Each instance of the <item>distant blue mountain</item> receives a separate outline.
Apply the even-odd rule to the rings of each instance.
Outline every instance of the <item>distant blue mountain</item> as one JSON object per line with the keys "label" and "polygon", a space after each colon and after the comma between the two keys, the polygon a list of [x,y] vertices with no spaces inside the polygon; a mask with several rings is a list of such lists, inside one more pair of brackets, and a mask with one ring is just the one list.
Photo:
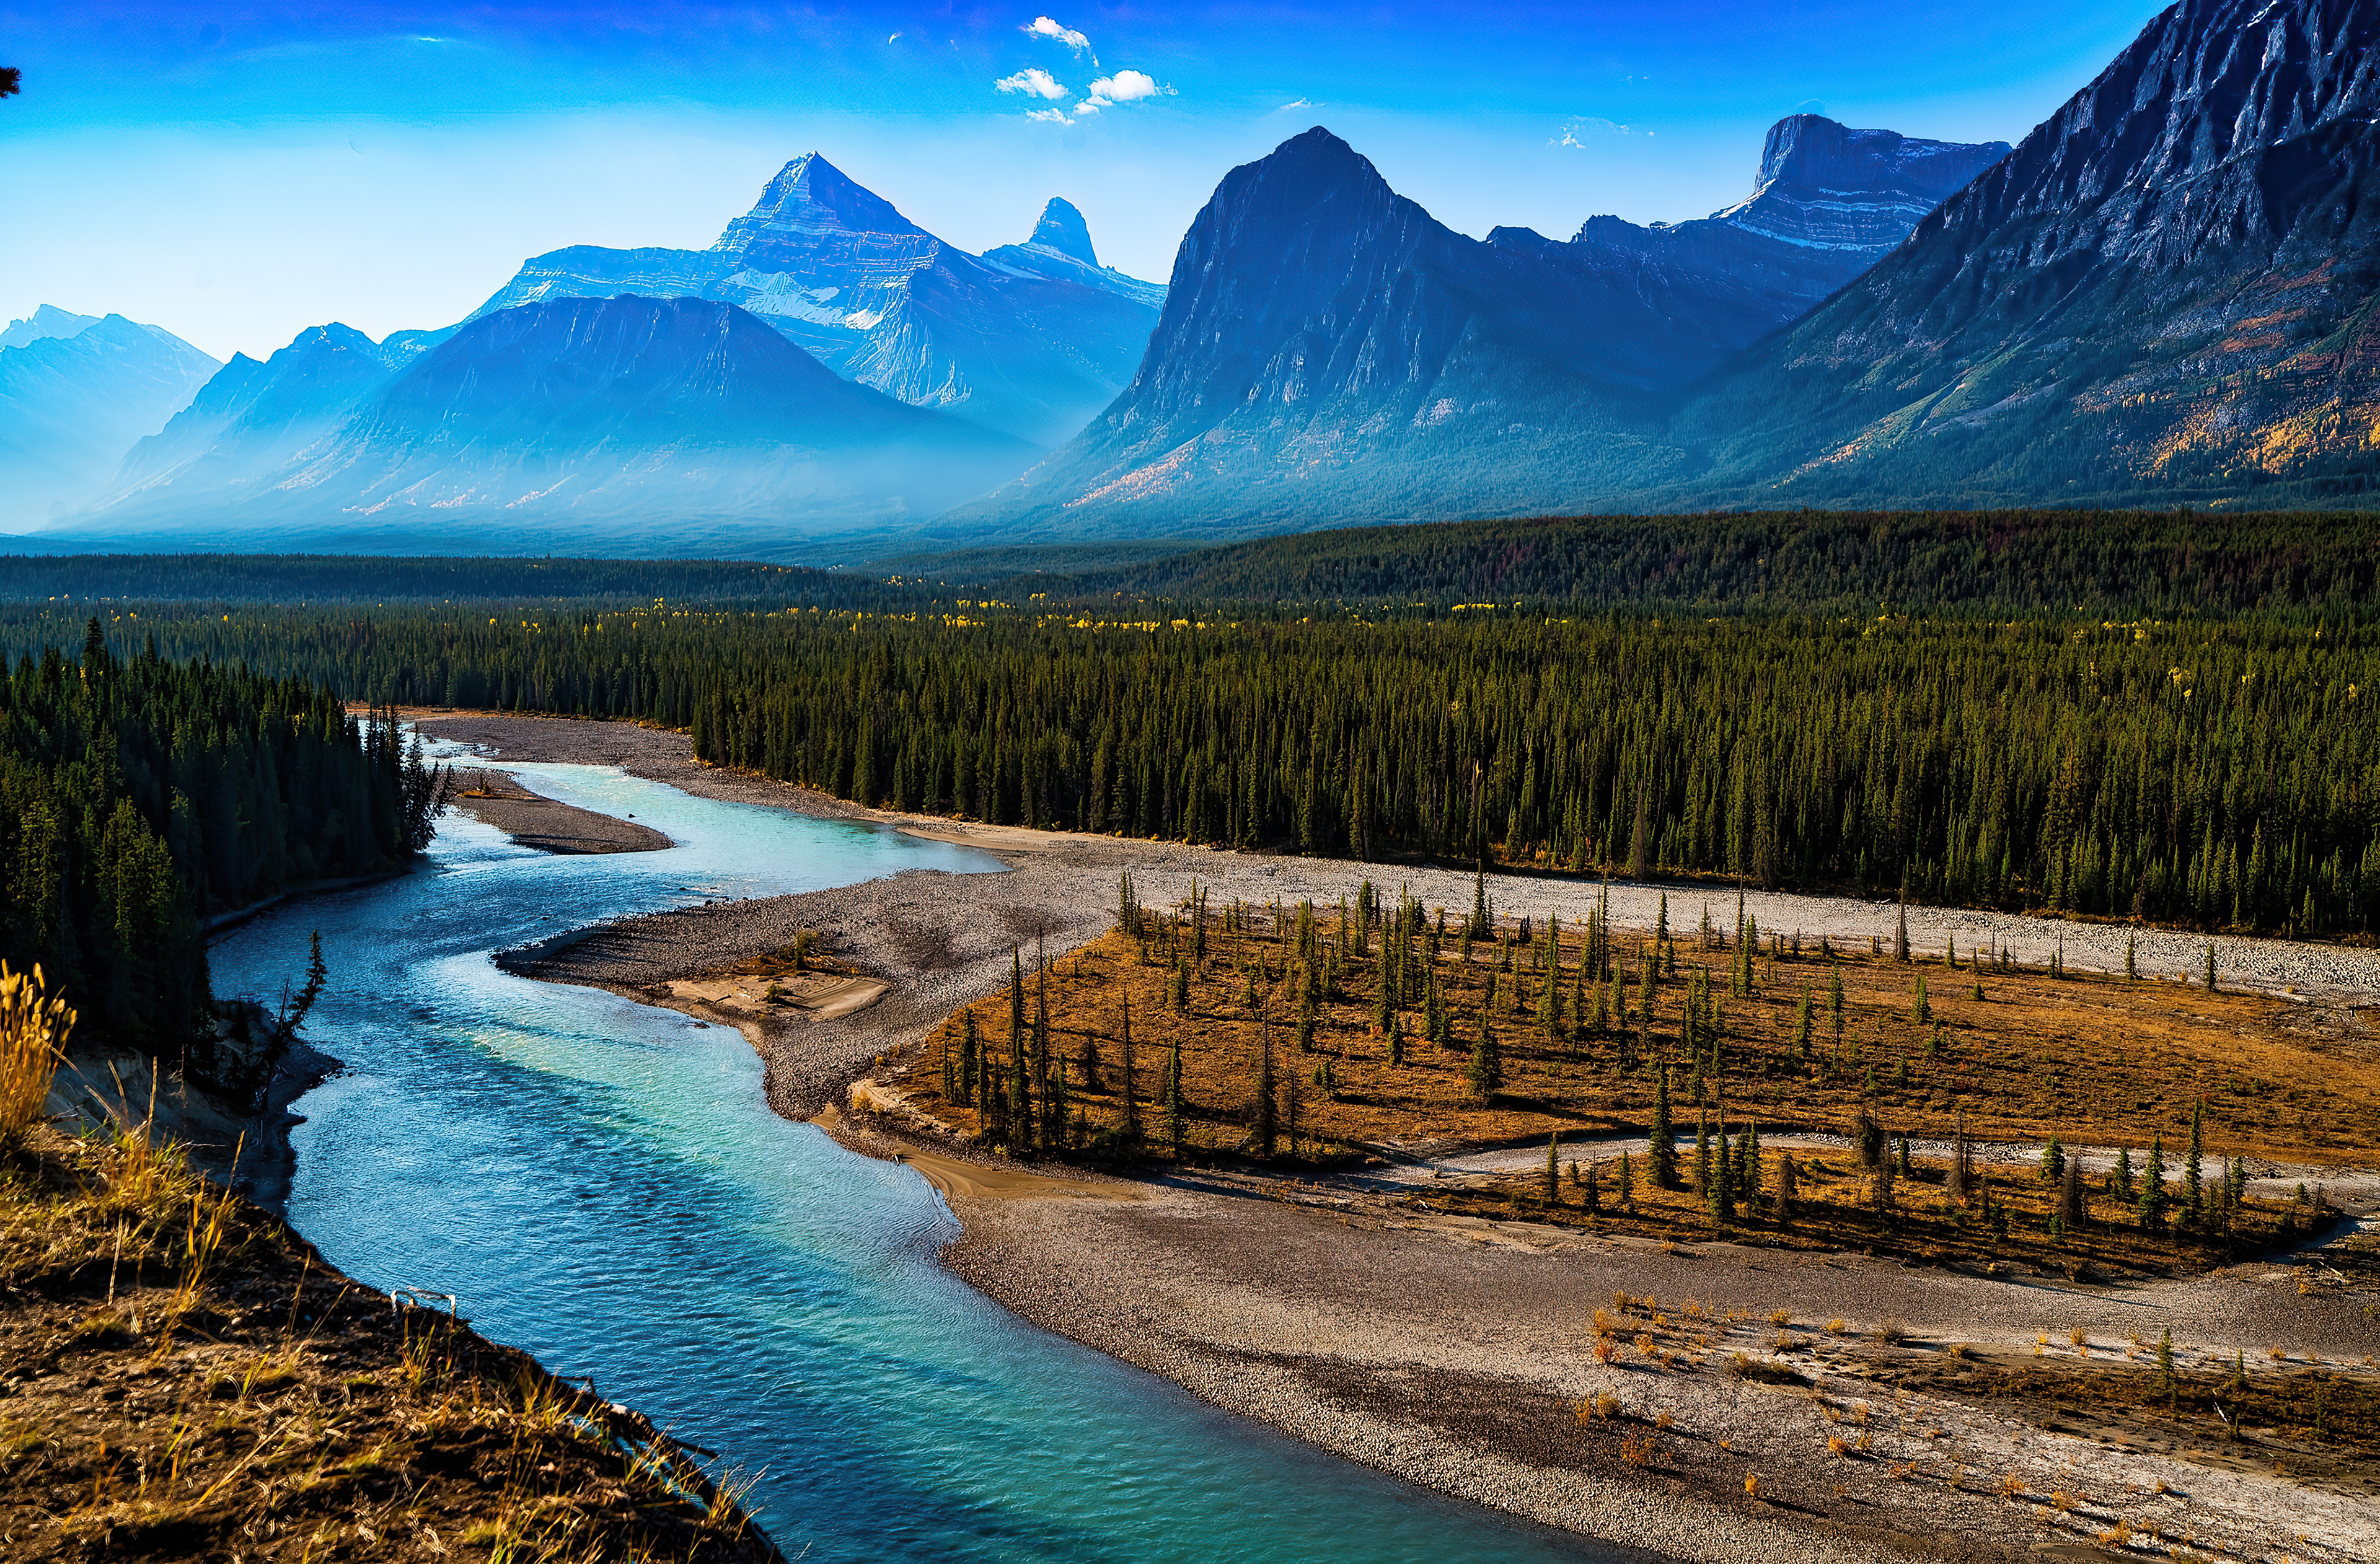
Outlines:
{"label": "distant blue mountain", "polygon": [[5,330],[0,330],[0,348],[20,346],[42,339],[71,337],[98,321],[100,318],[77,314],[43,303],[29,317],[9,322]]}
{"label": "distant blue mountain", "polygon": [[937,408],[1047,448],[1073,435],[1121,389],[1145,348],[1164,290],[1099,266],[1079,212],[1054,201],[1030,241],[978,259],[921,229],[814,152],[789,163],[710,249],[568,248],[533,258],[480,309],[481,314],[560,297],[605,297],[623,293],[728,301],[765,320],[839,374],[910,404]]}
{"label": "distant blue mountain", "polygon": [[314,329],[264,362],[235,360],[164,432],[132,454],[120,491],[77,520],[84,531],[112,540],[238,527],[243,543],[383,544],[398,533],[442,546],[512,551],[531,538],[625,553],[739,547],[929,515],[1016,472],[1033,455],[1024,443],[844,381],[752,314],[719,301],[626,297],[560,299],[486,314],[454,331],[372,341],[341,325]]}
{"label": "distant blue mountain", "polygon": [[112,314],[97,321],[46,308],[12,327],[9,344],[0,346],[0,529],[19,531],[41,527],[85,503],[103,491],[133,443],[158,430],[219,368],[217,361],[169,333]]}

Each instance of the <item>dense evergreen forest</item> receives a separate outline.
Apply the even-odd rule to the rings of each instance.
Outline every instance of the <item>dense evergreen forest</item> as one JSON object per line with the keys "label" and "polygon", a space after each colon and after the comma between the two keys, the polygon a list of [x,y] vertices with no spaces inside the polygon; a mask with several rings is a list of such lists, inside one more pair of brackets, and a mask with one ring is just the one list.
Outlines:
{"label": "dense evergreen forest", "polygon": [[1964,513],[1777,513],[1547,518],[1341,529],[1196,549],[1148,541],[978,549],[894,560],[870,574],[733,562],[284,556],[0,556],[0,602],[51,606],[76,623],[96,604],[217,602],[223,605],[584,604],[936,611],[957,596],[1015,605],[1075,605],[1111,613],[1123,602],[1295,615],[1352,606],[1372,614],[1431,617],[1481,604],[1553,613],[1616,608],[1733,614],[1907,612],[1940,616],[2234,617],[2335,621],[2368,617],[2380,592],[2380,513],[2250,514],[2008,511]]}
{"label": "dense evergreen forest", "polygon": [[[1437,618],[1147,619],[952,603],[944,612],[904,614],[585,608],[541,613],[447,610],[125,612],[113,633],[156,636],[171,654],[266,667],[362,699],[634,718],[690,730],[700,756],[872,804],[1014,822],[1330,855],[1707,876],[2005,907],[2048,907],[2197,926],[2364,937],[2380,926],[2380,734],[2366,713],[2380,667],[2373,628],[2257,616],[2172,623],[2056,619],[1454,613]],[[32,611],[0,614],[0,638],[13,644],[49,622]]]}
{"label": "dense evergreen forest", "polygon": [[78,661],[51,647],[22,659],[0,685],[0,879],[5,879],[0,952],[14,971],[42,965],[51,987],[81,1012],[77,1034],[177,1058],[203,1039],[212,1019],[202,935],[207,918],[309,879],[364,874],[394,866],[427,843],[438,782],[401,746],[394,725],[358,723],[332,691],[301,679],[267,677],[235,668],[165,661],[152,646],[127,658],[111,651],[93,620]]}
{"label": "dense evergreen forest", "polygon": [[151,601],[369,605],[395,602],[542,602],[551,600],[756,602],[814,601],[822,606],[874,608],[889,600],[884,584],[869,577],[756,563],[530,558],[396,558],[321,555],[0,555],[0,602],[65,602],[64,612],[88,612],[94,603]]}

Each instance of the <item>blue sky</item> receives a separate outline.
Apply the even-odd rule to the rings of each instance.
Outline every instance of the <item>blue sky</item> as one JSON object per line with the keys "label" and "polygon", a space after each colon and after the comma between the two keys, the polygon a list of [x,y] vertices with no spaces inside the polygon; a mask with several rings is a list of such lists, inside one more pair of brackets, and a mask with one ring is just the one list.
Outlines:
{"label": "blue sky", "polygon": [[9,233],[0,261],[0,317],[46,303],[155,321],[216,355],[269,353],[305,326],[335,318],[371,333],[449,323],[478,305],[528,255],[569,244],[707,246],[787,158],[816,149],[929,229],[971,250],[1021,239],[1049,195],[1075,200],[1111,264],[1162,280],[1183,231],[1222,173],[1316,123],[1344,136],[1440,220],[1474,235],[1508,222],[1565,237],[1593,212],[1670,222],[1706,213],[1746,193],[1766,127],[1797,110],[1949,139],[2018,139],[2107,64],[2159,7],[2150,4],[1861,0],[1466,7],[1395,5],[473,6],[0,6],[0,61],[25,70],[23,96],[0,102],[0,189]]}

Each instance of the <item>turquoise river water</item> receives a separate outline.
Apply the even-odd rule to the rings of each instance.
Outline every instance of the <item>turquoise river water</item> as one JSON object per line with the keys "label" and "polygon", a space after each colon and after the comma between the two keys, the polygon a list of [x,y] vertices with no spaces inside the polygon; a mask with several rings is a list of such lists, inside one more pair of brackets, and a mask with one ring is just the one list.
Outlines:
{"label": "turquoise river water", "polygon": [[1592,1545],[1441,1498],[1208,1408],[1174,1386],[1024,1323],[944,1271],[935,1257],[957,1224],[913,1170],[857,1156],[766,1107],[758,1060],[737,1033],[591,989],[534,983],[497,970],[489,952],[625,914],[717,899],[823,888],[915,868],[994,870],[987,856],[891,832],[701,798],[594,767],[520,766],[523,776],[552,795],[653,825],[681,844],[662,853],[579,857],[541,855],[459,816],[443,820],[429,866],[395,881],[289,903],[228,934],[212,954],[217,990],[270,995],[303,968],[308,931],[320,928],[334,983],[307,1030],[347,1068],[302,1099],[289,1217],[332,1262],[370,1285],[449,1294],[484,1333],[529,1351],[759,1478],[750,1501],[789,1558],[814,1560],[1426,1560],[1432,1564],[1612,1557]]}

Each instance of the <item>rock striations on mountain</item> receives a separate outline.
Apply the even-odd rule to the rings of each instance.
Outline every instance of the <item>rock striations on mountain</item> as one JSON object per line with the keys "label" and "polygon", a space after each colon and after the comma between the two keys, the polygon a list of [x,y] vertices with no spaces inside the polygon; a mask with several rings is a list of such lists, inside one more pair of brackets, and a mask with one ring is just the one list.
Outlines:
{"label": "rock striations on mountain", "polygon": [[836,372],[909,404],[941,409],[1047,448],[1072,435],[1121,388],[1146,344],[1160,291],[1098,266],[1080,213],[1055,201],[1030,241],[978,259],[924,231],[815,152],[790,162],[708,250],[574,247],[533,258],[478,313],[563,297],[607,297],[621,293],[707,298],[733,303],[766,321]]}
{"label": "rock striations on mountain", "polygon": [[0,528],[18,531],[43,527],[103,492],[133,443],[156,432],[219,368],[217,361],[168,332],[113,314],[95,320],[45,308],[10,328],[17,335],[0,349]]}
{"label": "rock striations on mountain", "polygon": [[2186,0],[2159,15],[2106,71],[1849,288],[1705,387],[1672,425],[1678,467],[1591,499],[1664,506],[1721,503],[1989,504],[2058,503],[2370,503],[2380,457],[2380,0]]}
{"label": "rock striations on mountain", "polygon": [[133,454],[125,490],[82,522],[108,537],[220,523],[265,533],[434,540],[443,546],[518,547],[525,527],[546,538],[636,552],[771,542],[932,514],[1014,472],[1032,453],[1023,443],[844,381],[759,318],[722,301],[622,296],[601,300],[566,297],[486,314],[438,340],[370,340],[340,325],[311,331],[262,364],[225,372],[174,426]]}
{"label": "rock striations on mountain", "polygon": [[1521,228],[1499,228],[1483,242],[1451,232],[1392,189],[1352,147],[1318,127],[1226,176],[1184,240],[1149,349],[1129,388],[1073,443],[1000,493],[946,518],[946,532],[1090,536],[1150,531],[1239,534],[1342,523],[1539,511],[1666,469],[1678,454],[1659,437],[1658,401],[1787,322],[1866,265],[1876,243],[1913,223],[1928,192],[1951,189],[2007,150],[1913,141],[1803,117],[1772,131],[1761,188],[1751,200],[1705,222],[1656,230],[1597,218],[1568,244]]}

